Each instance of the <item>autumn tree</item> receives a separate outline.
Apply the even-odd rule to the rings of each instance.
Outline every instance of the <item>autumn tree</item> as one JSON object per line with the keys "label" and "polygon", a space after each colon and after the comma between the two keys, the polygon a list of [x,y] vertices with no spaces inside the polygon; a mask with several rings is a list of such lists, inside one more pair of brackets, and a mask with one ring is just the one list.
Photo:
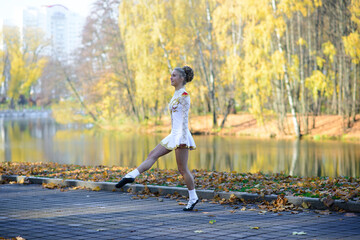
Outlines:
{"label": "autumn tree", "polygon": [[42,32],[37,29],[25,29],[24,34],[23,41],[21,41],[19,30],[15,27],[5,27],[4,30],[5,53],[6,57],[5,64],[8,64],[7,71],[4,75],[7,83],[7,97],[9,97],[11,101],[11,107],[13,108],[16,100],[22,95],[29,98],[31,88],[37,82],[41,75],[46,62],[47,61],[45,57],[41,55],[42,51],[46,45]]}

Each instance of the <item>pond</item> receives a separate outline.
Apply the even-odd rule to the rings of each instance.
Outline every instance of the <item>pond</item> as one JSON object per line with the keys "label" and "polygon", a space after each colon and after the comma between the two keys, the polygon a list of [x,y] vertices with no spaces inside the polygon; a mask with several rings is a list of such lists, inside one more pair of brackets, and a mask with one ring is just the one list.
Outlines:
{"label": "pond", "polygon": [[[52,118],[32,118],[0,118],[0,162],[56,162],[65,164],[118,166],[133,167],[138,165],[145,159],[147,155],[167,134],[147,135],[137,133],[133,134],[93,129],[88,129],[84,126],[56,124]],[[298,176],[345,176],[360,177],[360,144],[335,141],[281,140],[267,139],[256,139],[226,136],[193,136],[198,148],[190,152],[189,161],[189,169],[203,169],[215,171],[223,171],[276,173],[283,173]],[[177,169],[174,153],[170,153],[158,160],[154,167],[165,169]]]}

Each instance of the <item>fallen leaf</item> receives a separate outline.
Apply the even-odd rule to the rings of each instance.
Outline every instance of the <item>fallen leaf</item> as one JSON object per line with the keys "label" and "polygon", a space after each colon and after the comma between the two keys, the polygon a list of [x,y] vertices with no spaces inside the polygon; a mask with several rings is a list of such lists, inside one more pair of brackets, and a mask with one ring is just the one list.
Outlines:
{"label": "fallen leaf", "polygon": [[333,199],[329,197],[328,197],[324,199],[323,198],[323,202],[326,207],[331,207],[334,203],[335,202],[334,199]]}
{"label": "fallen leaf", "polygon": [[44,183],[42,184],[43,188],[53,189],[61,187],[60,186],[54,183]]}
{"label": "fallen leaf", "polygon": [[302,231],[300,232],[293,232],[292,235],[306,235],[306,233]]}
{"label": "fallen leaf", "polygon": [[315,212],[320,214],[323,215],[328,215],[332,213],[328,210],[322,210],[324,211],[319,210],[315,210]]}
{"label": "fallen leaf", "polygon": [[217,221],[215,220],[210,220],[209,223],[211,224],[213,224]]}
{"label": "fallen leaf", "polygon": [[257,230],[261,227],[250,227],[250,229],[254,229]]}
{"label": "fallen leaf", "polygon": [[97,186],[93,188],[92,187],[92,191],[100,191],[102,189],[98,186]]}
{"label": "fallen leaf", "polygon": [[203,231],[201,230],[195,230],[194,233],[203,233]]}
{"label": "fallen leaf", "polygon": [[307,209],[310,208],[310,204],[305,202],[301,202],[303,203],[301,204],[303,208]]}
{"label": "fallen leaf", "polygon": [[180,205],[186,205],[186,203],[180,202],[177,203]]}
{"label": "fallen leaf", "polygon": [[261,211],[257,214],[263,215],[268,211]]}

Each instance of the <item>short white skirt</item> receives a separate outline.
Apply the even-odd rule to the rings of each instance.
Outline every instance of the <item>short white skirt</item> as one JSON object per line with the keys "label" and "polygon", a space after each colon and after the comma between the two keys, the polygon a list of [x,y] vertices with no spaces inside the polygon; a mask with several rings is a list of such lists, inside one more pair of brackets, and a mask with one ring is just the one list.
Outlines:
{"label": "short white skirt", "polygon": [[187,148],[191,150],[197,149],[193,138],[189,130],[188,130],[185,143],[180,143],[181,138],[181,134],[179,133],[177,134],[172,132],[159,143],[166,148],[166,149],[171,150],[177,149],[181,144],[185,144],[185,147],[183,148]]}

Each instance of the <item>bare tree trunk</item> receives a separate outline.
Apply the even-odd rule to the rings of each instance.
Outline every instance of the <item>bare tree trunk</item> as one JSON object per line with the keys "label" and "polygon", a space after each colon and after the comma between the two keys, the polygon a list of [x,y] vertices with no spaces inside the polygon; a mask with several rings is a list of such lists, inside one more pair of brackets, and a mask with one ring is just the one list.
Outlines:
{"label": "bare tree trunk", "polygon": [[[207,38],[208,42],[206,45],[208,46],[208,50],[210,54],[209,67],[207,68],[201,42],[200,33],[196,17],[194,18],[194,22],[193,24],[195,29],[198,48],[201,62],[201,66],[208,91],[209,99],[209,103],[210,107],[209,107],[213,114],[213,127],[217,126],[216,102],[215,95],[215,86],[213,65],[212,54],[213,49],[212,34],[212,21],[210,11],[210,7],[208,1],[206,1],[206,14],[208,27],[208,31]],[[195,7],[192,0],[188,0],[192,9]]]}
{"label": "bare tree trunk", "polygon": [[[284,75],[286,88],[288,96],[289,103],[291,111],[294,126],[294,130],[297,138],[299,138],[301,137],[300,130],[296,114],[293,98],[290,87],[288,72],[286,64],[283,64]],[[278,43],[278,48],[281,53],[283,52],[280,36],[278,29],[275,29]],[[274,13],[275,15],[276,13],[276,5],[275,0],[272,0],[272,5]]]}
{"label": "bare tree trunk", "polygon": [[354,68],[353,77],[353,86],[352,103],[352,114],[351,114],[353,124],[356,120],[356,99],[357,83],[357,64],[355,63],[353,63],[353,70]]}
{"label": "bare tree trunk", "polygon": [[[301,42],[299,45],[300,64],[299,69],[300,67],[300,79],[301,101],[302,119],[304,127],[304,130],[305,134],[308,134],[308,120],[306,102],[306,96],[304,67],[304,56],[303,45]],[[300,12],[297,13],[298,23],[298,30],[299,38],[303,37],[302,36],[301,29],[301,19]]]}
{"label": "bare tree trunk", "polygon": [[233,98],[231,98],[228,103],[226,112],[225,113],[223,120],[221,124],[221,129],[223,128],[227,119],[228,115],[229,114],[231,110],[234,105],[235,102]]}
{"label": "bare tree trunk", "polygon": [[212,105],[213,119],[213,127],[216,127],[217,125],[216,103],[215,96],[215,81],[214,77],[213,60],[213,48],[212,29],[212,20],[209,2],[207,0],[206,3],[206,12],[208,28],[208,36],[207,34],[208,42],[208,50],[210,55],[209,64],[209,77],[211,90],[210,92]]}

